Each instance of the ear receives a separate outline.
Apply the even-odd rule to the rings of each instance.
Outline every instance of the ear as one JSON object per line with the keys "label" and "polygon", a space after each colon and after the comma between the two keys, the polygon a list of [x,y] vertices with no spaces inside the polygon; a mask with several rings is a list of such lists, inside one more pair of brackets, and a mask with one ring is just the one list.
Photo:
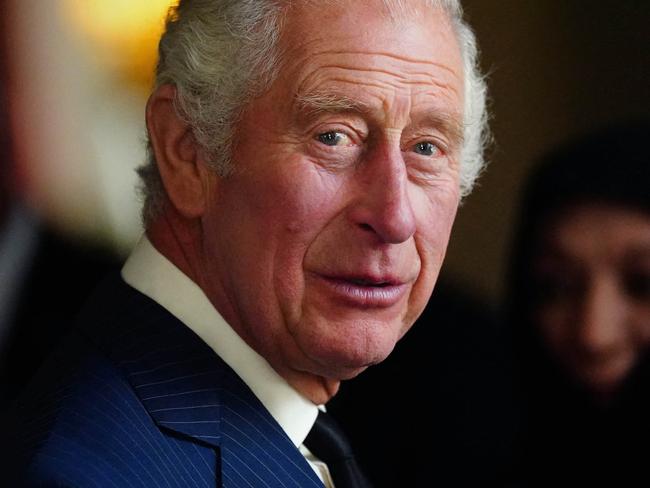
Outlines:
{"label": "ear", "polygon": [[183,217],[190,219],[201,217],[205,209],[205,187],[202,180],[201,162],[199,156],[201,152],[198,147],[189,125],[179,117],[174,107],[174,100],[176,93],[176,88],[171,85],[161,85],[149,98],[146,110],[146,122],[151,143],[161,178],[171,204]]}

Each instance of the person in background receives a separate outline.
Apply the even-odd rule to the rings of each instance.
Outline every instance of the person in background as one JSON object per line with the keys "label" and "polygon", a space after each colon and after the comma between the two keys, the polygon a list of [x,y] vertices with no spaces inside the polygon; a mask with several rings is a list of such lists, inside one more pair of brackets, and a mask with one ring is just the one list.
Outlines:
{"label": "person in background", "polygon": [[521,224],[515,244],[509,287],[509,322],[518,368],[520,387],[525,399],[527,427],[523,437],[523,471],[531,486],[646,486],[650,481],[647,469],[647,442],[650,432],[650,160],[646,146],[650,133],[650,126],[646,121],[626,124],[599,131],[570,142],[548,154],[530,180],[521,210]]}
{"label": "person in background", "polygon": [[66,333],[84,301],[88,298],[90,291],[108,270],[118,267],[121,259],[118,254],[100,243],[88,243],[66,234],[45,220],[30,206],[27,191],[20,183],[19,168],[12,154],[8,81],[9,75],[4,56],[4,37],[0,32],[0,410],[7,406],[35,372],[55,345]]}
{"label": "person in background", "polygon": [[323,410],[341,383],[386,358],[424,309],[437,279],[461,196],[467,194],[481,169],[486,117],[484,81],[478,70],[475,38],[463,18],[458,0],[370,1],[182,0],[170,12],[160,44],[156,82],[146,113],[151,158],[139,172],[144,180],[146,233],[118,275],[110,276],[90,300],[72,332],[16,403],[15,442],[20,448],[27,485],[97,486],[368,487],[336,426]]}

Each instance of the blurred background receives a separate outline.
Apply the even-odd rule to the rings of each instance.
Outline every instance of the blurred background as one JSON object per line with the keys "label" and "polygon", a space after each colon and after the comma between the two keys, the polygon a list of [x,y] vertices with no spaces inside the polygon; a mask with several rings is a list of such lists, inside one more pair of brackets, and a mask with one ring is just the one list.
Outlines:
{"label": "blurred background", "polygon": [[[156,43],[170,0],[4,0],[3,13],[12,137],[20,184],[30,205],[57,227],[86,239],[106,243],[120,254],[126,253],[140,233],[135,167],[144,160],[144,107],[155,61]],[[532,164],[545,150],[570,137],[611,122],[649,113],[650,106],[650,70],[648,60],[650,2],[639,0],[607,0],[589,3],[582,0],[467,0],[463,3],[480,42],[483,68],[489,75],[494,143],[489,152],[490,165],[475,192],[467,199],[458,217],[443,274],[496,308],[502,295],[504,274],[521,185]]]}
{"label": "blurred background", "polygon": [[128,0],[21,0],[5,2],[3,15],[8,71],[8,99],[10,111],[14,158],[22,191],[29,204],[51,224],[86,241],[103,242],[121,255],[127,252],[140,234],[139,206],[134,189],[136,182],[134,168],[144,160],[144,109],[156,60],[156,45],[163,27],[163,19],[172,0]]}
{"label": "blurred background", "polygon": [[141,233],[135,169],[144,159],[144,107],[156,60],[156,46],[170,0],[133,1],[129,0],[4,0],[0,5],[0,409],[19,391],[66,331],[95,284],[109,271],[117,268]]}

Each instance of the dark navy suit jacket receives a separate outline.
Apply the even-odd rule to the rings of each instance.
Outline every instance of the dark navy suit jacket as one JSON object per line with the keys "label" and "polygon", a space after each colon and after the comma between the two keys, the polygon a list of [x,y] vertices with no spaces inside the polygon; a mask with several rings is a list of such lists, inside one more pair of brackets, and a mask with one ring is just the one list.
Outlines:
{"label": "dark navy suit jacket", "polygon": [[116,275],[103,284],[85,309],[74,331],[51,358],[22,396],[17,405],[14,434],[20,446],[17,463],[22,467],[20,486],[127,487],[323,487],[314,472],[281,428],[241,379],[195,334],[159,305],[127,285]]}

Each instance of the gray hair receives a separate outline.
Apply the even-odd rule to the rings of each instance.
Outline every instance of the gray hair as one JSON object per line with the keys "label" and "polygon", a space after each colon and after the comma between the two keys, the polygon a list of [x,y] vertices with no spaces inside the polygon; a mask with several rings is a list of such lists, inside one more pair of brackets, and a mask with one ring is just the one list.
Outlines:
{"label": "gray hair", "polygon": [[[231,158],[231,142],[236,123],[248,101],[262,94],[276,78],[279,61],[278,41],[281,35],[284,15],[293,1],[287,0],[180,0],[179,5],[170,9],[164,33],[159,43],[159,60],[156,73],[155,88],[169,83],[176,87],[175,107],[178,115],[192,127],[194,137],[207,155],[214,171],[225,178],[232,169]],[[468,195],[484,165],[483,151],[488,135],[486,101],[486,85],[478,65],[478,52],[473,32],[463,19],[462,7],[459,0],[420,0],[429,6],[443,9],[448,15],[457,37],[463,59],[465,80],[464,141],[461,156],[460,188],[462,197]],[[141,192],[144,197],[143,218],[146,226],[162,211],[166,196],[149,140],[147,162],[137,170],[141,180]],[[382,0],[389,12],[403,12],[410,0]],[[321,6],[324,0],[317,0]]]}

